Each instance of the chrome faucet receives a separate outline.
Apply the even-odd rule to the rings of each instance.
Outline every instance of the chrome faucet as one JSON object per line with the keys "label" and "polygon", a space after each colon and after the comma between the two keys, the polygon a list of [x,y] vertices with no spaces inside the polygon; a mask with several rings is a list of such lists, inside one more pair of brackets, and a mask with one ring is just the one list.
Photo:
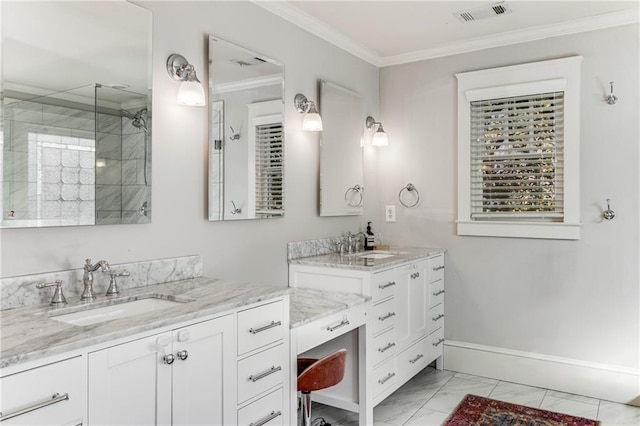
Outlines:
{"label": "chrome faucet", "polygon": [[361,236],[366,239],[366,236],[364,232],[359,232],[355,234],[353,234],[349,231],[347,235],[347,240],[346,244],[347,246],[347,250],[349,254],[359,251],[360,247],[360,242],[358,238],[360,236]]}
{"label": "chrome faucet", "polygon": [[96,296],[93,290],[93,272],[100,268],[102,272],[106,272],[110,270],[109,264],[106,261],[102,260],[98,262],[94,265],[92,265],[91,259],[86,259],[84,267],[83,282],[84,286],[84,290],[81,296],[81,301],[88,301],[95,300]]}

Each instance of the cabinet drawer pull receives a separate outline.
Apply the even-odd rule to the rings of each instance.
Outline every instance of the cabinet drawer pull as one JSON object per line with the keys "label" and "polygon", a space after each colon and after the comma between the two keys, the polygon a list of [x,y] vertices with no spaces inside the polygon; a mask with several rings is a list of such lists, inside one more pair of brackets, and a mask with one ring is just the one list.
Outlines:
{"label": "cabinet drawer pull", "polygon": [[397,285],[395,281],[389,281],[389,282],[385,284],[381,284],[379,285],[379,289],[385,289],[389,287]]}
{"label": "cabinet drawer pull", "polygon": [[261,426],[278,417],[283,414],[282,413],[281,411],[274,412],[276,411],[272,411],[268,416],[256,422],[253,422],[248,425],[251,426]]}
{"label": "cabinet drawer pull", "polygon": [[413,279],[415,279],[420,277],[420,273],[418,272],[416,272],[410,275],[412,276],[409,276]]}
{"label": "cabinet drawer pull", "polygon": [[434,345],[432,346],[437,346],[444,342],[446,340],[442,338],[439,338],[437,342],[431,343]]}
{"label": "cabinet drawer pull", "polygon": [[425,356],[423,354],[419,354],[413,359],[412,359],[408,361],[412,364],[414,364],[419,360]]}
{"label": "cabinet drawer pull", "polygon": [[445,315],[441,313],[441,314],[438,315],[434,317],[432,317],[432,321],[437,321],[445,316]]}
{"label": "cabinet drawer pull", "polygon": [[443,289],[440,290],[436,292],[433,292],[433,296],[438,296],[445,293],[445,290]]}
{"label": "cabinet drawer pull", "polygon": [[446,268],[445,267],[444,265],[443,265],[441,265],[439,266],[431,268],[434,270],[432,271],[438,271]]}
{"label": "cabinet drawer pull", "polygon": [[389,342],[385,347],[381,348],[378,349],[378,351],[382,353],[395,346],[396,346],[396,344],[392,342]]}
{"label": "cabinet drawer pull", "polygon": [[325,329],[331,332],[339,328],[350,324],[350,322],[348,320],[344,319],[339,324],[332,327],[333,326],[329,326]]}
{"label": "cabinet drawer pull", "polygon": [[383,316],[380,316],[379,319],[380,321],[384,321],[396,315],[396,313],[394,312],[390,312]]}
{"label": "cabinet drawer pull", "polygon": [[0,422],[5,421],[18,416],[55,404],[69,399],[68,393],[61,394],[55,393],[51,398],[43,402],[38,403],[26,408],[22,409],[16,411],[11,413],[5,414],[0,413]]}
{"label": "cabinet drawer pull", "polygon": [[383,378],[379,380],[378,379],[378,383],[383,385],[384,384],[389,380],[395,376],[397,374],[393,373],[389,373],[388,375]]}
{"label": "cabinet drawer pull", "polygon": [[270,369],[265,372],[261,373],[257,375],[250,375],[248,379],[252,381],[253,382],[255,382],[270,375],[282,370],[281,366],[276,367],[272,366]]}
{"label": "cabinet drawer pull", "polygon": [[176,353],[177,357],[181,360],[185,360],[188,358],[188,354],[189,355],[187,350],[182,350]]}
{"label": "cabinet drawer pull", "polygon": [[274,322],[276,321],[271,321],[271,323],[265,326],[258,328],[254,329],[254,328],[249,329],[249,332],[254,335],[263,331],[282,325],[281,321]]}

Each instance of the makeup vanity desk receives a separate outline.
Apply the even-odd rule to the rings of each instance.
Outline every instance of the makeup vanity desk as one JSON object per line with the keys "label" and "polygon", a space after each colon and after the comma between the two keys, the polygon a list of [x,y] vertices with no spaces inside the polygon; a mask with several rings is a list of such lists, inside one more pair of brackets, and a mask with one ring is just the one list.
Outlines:
{"label": "makeup vanity desk", "polygon": [[[297,366],[296,360],[302,353],[306,357],[319,358],[328,354],[322,347],[327,341],[339,346],[343,344],[343,339],[348,338],[352,331],[362,337],[358,340],[365,342],[366,313],[369,309],[370,297],[353,293],[331,292],[316,289],[302,288],[294,288],[290,294],[290,316],[291,380],[290,389],[294,390],[291,394],[291,401],[292,425],[296,420],[294,415],[297,411]],[[350,395],[352,402],[336,401],[329,397],[321,400],[325,403],[359,412],[359,424],[372,424],[372,406],[368,411],[365,404],[358,404],[358,401],[366,401],[364,393],[360,395]],[[358,360],[358,354],[348,353],[345,380],[357,383],[356,390],[366,388],[366,375],[358,370],[358,365],[365,366],[364,359]],[[364,354],[365,350],[360,350],[359,354]],[[320,395],[322,391],[312,393]]]}
{"label": "makeup vanity desk", "polygon": [[[344,380],[334,387],[312,393],[313,400],[324,404],[359,413],[359,425],[373,425],[373,408],[425,367],[435,361],[437,369],[443,368],[444,318],[444,249],[396,248],[390,251],[348,255],[333,253],[289,260],[289,286],[293,288],[291,295],[291,340],[292,356],[320,358],[342,348],[347,348],[347,361]],[[294,311],[306,301],[319,311],[336,299],[348,307],[323,316],[314,317],[305,323],[300,323]],[[348,305],[354,297],[367,298],[364,303]],[[296,373],[291,374],[291,390],[296,389]]]}

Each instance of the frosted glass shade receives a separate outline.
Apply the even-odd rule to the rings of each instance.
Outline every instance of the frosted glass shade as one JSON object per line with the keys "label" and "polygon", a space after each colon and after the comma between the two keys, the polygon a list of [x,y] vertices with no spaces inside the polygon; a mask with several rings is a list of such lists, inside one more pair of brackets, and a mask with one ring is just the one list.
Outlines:
{"label": "frosted glass shade", "polygon": [[183,81],[180,86],[177,96],[177,103],[181,105],[194,106],[205,106],[205,95],[204,90],[201,83],[197,81]]}
{"label": "frosted glass shade", "polygon": [[307,131],[323,131],[323,126],[321,116],[317,113],[306,113],[303,119],[302,126],[302,130]]}
{"label": "frosted glass shade", "polygon": [[387,134],[383,131],[379,131],[379,130],[374,133],[372,140],[372,145],[375,146],[388,146],[388,139]]}

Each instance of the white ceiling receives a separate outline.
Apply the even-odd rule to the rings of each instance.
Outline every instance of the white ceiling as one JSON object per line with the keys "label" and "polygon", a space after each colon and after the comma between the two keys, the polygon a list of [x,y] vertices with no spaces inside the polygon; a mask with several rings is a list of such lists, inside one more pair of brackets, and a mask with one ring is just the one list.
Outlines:
{"label": "white ceiling", "polygon": [[[315,0],[281,1],[255,1],[258,5],[278,15],[377,66],[385,66],[444,56],[511,44],[621,25],[640,22],[640,0],[606,1],[527,1],[523,0],[493,1],[433,1],[429,0],[413,1],[319,1]],[[512,12],[482,20],[462,22],[453,13],[504,2]]]}

